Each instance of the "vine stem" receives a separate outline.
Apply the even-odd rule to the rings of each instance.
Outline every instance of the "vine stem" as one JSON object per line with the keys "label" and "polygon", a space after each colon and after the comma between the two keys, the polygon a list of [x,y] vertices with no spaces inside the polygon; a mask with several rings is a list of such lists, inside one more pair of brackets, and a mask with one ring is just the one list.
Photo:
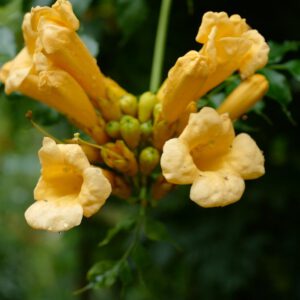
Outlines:
{"label": "vine stem", "polygon": [[156,37],[152,65],[150,83],[150,91],[155,93],[158,89],[161,82],[163,62],[165,50],[167,31],[168,24],[170,11],[172,0],[162,0],[161,5]]}

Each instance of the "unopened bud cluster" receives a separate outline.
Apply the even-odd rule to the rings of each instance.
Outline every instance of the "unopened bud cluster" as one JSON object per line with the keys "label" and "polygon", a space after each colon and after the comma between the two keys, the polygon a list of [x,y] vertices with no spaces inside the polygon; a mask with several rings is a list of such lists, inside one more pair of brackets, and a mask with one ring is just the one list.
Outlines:
{"label": "unopened bud cluster", "polygon": [[[186,113],[176,122],[168,122],[162,116],[162,109],[161,104],[156,95],[148,91],[139,96],[135,96],[127,92],[111,79],[106,79],[107,91],[107,95],[106,99],[100,99],[98,105],[102,107],[111,103],[107,109],[108,111],[103,117],[105,133],[108,137],[108,142],[101,145],[99,164],[105,168],[105,175],[109,180],[112,186],[113,194],[121,198],[129,199],[134,193],[134,186],[133,182],[138,183],[144,178],[151,185],[152,199],[160,199],[171,189],[173,185],[165,181],[162,175],[159,163],[161,156],[162,148],[165,142],[187,125],[188,118]],[[189,108],[188,113],[192,112]]]}

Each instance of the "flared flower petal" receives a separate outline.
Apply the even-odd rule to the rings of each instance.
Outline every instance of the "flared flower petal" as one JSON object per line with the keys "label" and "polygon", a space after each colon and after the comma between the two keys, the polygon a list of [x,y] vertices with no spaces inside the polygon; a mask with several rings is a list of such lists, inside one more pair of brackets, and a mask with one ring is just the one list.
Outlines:
{"label": "flared flower petal", "polygon": [[198,174],[198,170],[193,161],[192,157],[189,153],[189,149],[187,145],[181,142],[178,138],[173,138],[175,139],[168,140],[165,144],[163,148],[163,153],[161,159],[161,165],[163,170],[163,174],[167,181],[171,183],[178,184],[190,184],[194,181]]}
{"label": "flared flower petal", "polygon": [[70,203],[65,202],[63,203],[51,201],[37,201],[28,208],[25,213],[25,217],[28,224],[32,227],[36,229],[46,230],[54,232],[66,231],[80,224],[83,216],[83,210],[81,206],[77,203],[69,202]]}
{"label": "flared flower petal", "polygon": [[228,114],[219,115],[214,109],[206,107],[197,113],[191,114],[188,124],[182,133],[178,138],[172,139],[166,142],[161,159],[161,165],[164,176],[168,182],[175,184],[192,184],[190,195],[191,199],[198,204],[204,207],[222,206],[230,204],[239,200],[243,194],[244,188],[244,179],[254,179],[259,177],[264,174],[264,159],[262,153],[259,149],[254,141],[246,134],[241,134],[235,137],[233,126]]}
{"label": "flared flower petal", "polygon": [[39,152],[39,156],[42,167],[41,172],[41,176],[34,191],[34,197],[37,202],[30,206],[26,212],[25,217],[29,225],[37,229],[41,229],[53,231],[64,231],[80,224],[83,215],[89,217],[97,212],[105,202],[111,192],[111,186],[108,180],[103,174],[100,168],[91,166],[83,151],[79,145],[75,144],[57,144],[51,139],[46,137],[43,142],[43,146]]}
{"label": "flared flower petal", "polygon": [[194,202],[203,207],[212,207],[225,206],[238,201],[241,197],[244,191],[245,187],[244,180],[238,175],[223,171],[217,172],[201,172],[197,179],[193,182],[190,193],[190,197]]}
{"label": "flared flower petal", "polygon": [[197,35],[196,41],[203,44],[200,54],[206,57],[209,61],[210,68],[211,72],[206,81],[199,92],[198,97],[202,96],[208,91],[218,85],[234,72],[239,70],[243,80],[264,66],[268,60],[269,47],[257,30],[251,30],[244,20],[238,15],[233,15],[229,17],[225,12],[220,13],[208,12],[203,17],[202,22]]}
{"label": "flared flower petal", "polygon": [[237,135],[232,144],[231,150],[226,159],[228,163],[233,170],[241,175],[243,179],[254,179],[264,175],[265,171],[264,164],[264,157],[261,150],[260,150],[255,142],[248,134],[244,133]]}

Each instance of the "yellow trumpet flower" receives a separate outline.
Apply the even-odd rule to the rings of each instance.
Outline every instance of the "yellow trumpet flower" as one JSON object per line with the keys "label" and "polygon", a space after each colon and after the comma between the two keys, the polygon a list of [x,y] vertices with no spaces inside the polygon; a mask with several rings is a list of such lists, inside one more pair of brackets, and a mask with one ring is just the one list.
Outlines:
{"label": "yellow trumpet flower", "polygon": [[48,59],[52,61],[55,66],[64,70],[70,74],[82,87],[91,98],[97,99],[106,97],[105,84],[104,77],[99,68],[95,60],[77,34],[76,31],[79,27],[79,22],[73,12],[70,2],[66,0],[59,0],[51,7],[37,7],[32,9],[30,14],[25,15],[22,29],[26,44],[28,45],[29,50],[32,54],[43,53]]}
{"label": "yellow trumpet flower", "polygon": [[268,90],[269,86],[267,79],[263,75],[259,74],[254,74],[245,80],[232,91],[222,103],[217,110],[220,114],[224,113],[228,113],[231,119],[233,120],[237,119],[249,110],[258,101],[265,95]]}
{"label": "yellow trumpet flower", "polygon": [[216,13],[212,12],[206,12],[203,17],[201,26],[196,37],[196,41],[204,45],[199,53],[207,58],[209,62],[210,73],[205,83],[198,92],[198,97],[202,96],[208,91],[222,82],[234,72],[239,70],[243,80],[253,74],[257,70],[265,66],[268,60],[269,47],[262,36],[257,30],[253,30],[247,25],[245,20],[238,15],[233,15],[229,17],[225,12]]}
{"label": "yellow trumpet flower", "polygon": [[100,143],[106,142],[107,138],[101,125],[94,109],[87,96],[82,88],[73,77],[63,70],[54,68],[38,72],[35,67],[27,48],[25,46],[15,59],[5,64],[0,72],[0,80],[5,83],[5,92],[9,94],[14,91],[18,91],[34,99],[44,103],[64,114],[71,119],[84,130],[92,134],[96,141]]}
{"label": "yellow trumpet flower", "polygon": [[220,115],[212,108],[205,107],[200,112],[191,114],[188,125],[179,137],[171,139],[165,143],[161,160],[161,165],[164,176],[168,182],[175,184],[192,184],[190,194],[190,198],[199,205],[205,207],[224,206],[237,201],[241,198],[245,187],[244,180],[258,178],[264,174],[264,157],[256,144],[249,135],[243,133],[235,136],[233,127],[230,119],[227,114]]}
{"label": "yellow trumpet flower", "polygon": [[175,65],[170,71],[166,80],[158,92],[158,97],[162,103],[162,112],[165,119],[171,122],[177,120],[188,104],[199,99],[210,90],[222,82],[236,71],[240,71],[241,79],[245,79],[253,74],[257,70],[263,67],[267,62],[268,58],[269,48],[263,37],[255,30],[251,30],[244,20],[238,15],[233,15],[230,17],[224,12],[217,13],[211,12],[207,12],[203,17],[196,39],[197,43],[198,42],[204,45],[199,52],[191,51],[178,59]]}
{"label": "yellow trumpet flower", "polygon": [[188,104],[192,101],[197,100],[199,90],[204,83],[208,75],[208,70],[207,61],[205,57],[201,55],[196,51],[189,51],[188,53],[178,59],[174,67],[169,72],[167,81],[162,86],[158,92],[157,96],[162,102],[162,114],[164,118],[170,122],[177,120]]}
{"label": "yellow trumpet flower", "polygon": [[105,202],[111,192],[111,186],[108,180],[103,174],[101,169],[90,165],[88,160],[80,146],[75,144],[57,144],[51,139],[45,136],[43,145],[39,152],[39,156],[42,167],[41,176],[34,191],[34,197],[36,202],[29,207],[25,213],[25,217],[28,224],[34,228],[56,232],[69,230],[71,228],[80,224],[83,216],[89,217],[97,212]]}

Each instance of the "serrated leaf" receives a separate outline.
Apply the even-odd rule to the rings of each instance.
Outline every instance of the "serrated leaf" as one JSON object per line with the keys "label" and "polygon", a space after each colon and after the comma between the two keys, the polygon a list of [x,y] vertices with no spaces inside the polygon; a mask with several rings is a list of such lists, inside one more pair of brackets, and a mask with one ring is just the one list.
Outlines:
{"label": "serrated leaf", "polygon": [[269,82],[269,89],[267,95],[268,96],[282,105],[286,105],[290,103],[292,99],[292,96],[291,89],[288,82],[286,77],[281,73],[277,71],[266,68],[263,69],[259,72],[266,76]]}
{"label": "serrated leaf", "polygon": [[284,57],[287,53],[292,52],[298,51],[300,47],[300,42],[298,41],[285,41],[282,43],[278,43],[271,41],[268,42],[268,43],[270,47],[269,62],[269,64],[276,63],[280,62]]}
{"label": "serrated leaf", "polygon": [[144,0],[117,0],[117,20],[121,30],[122,30],[126,39],[132,35],[141,25],[146,18],[147,18],[148,12],[147,2]]}
{"label": "serrated leaf", "polygon": [[136,219],[134,218],[127,218],[129,219],[122,220],[118,223],[112,228],[108,230],[106,236],[98,245],[100,247],[107,245],[119,232],[124,231],[130,230],[134,225],[136,223]]}
{"label": "serrated leaf", "polygon": [[116,281],[118,277],[120,268],[120,264],[119,261],[106,260],[97,263],[90,269],[87,275],[89,281],[93,283],[94,286],[99,288],[104,287],[109,287],[113,285]]}
{"label": "serrated leaf", "polygon": [[290,73],[296,80],[300,81],[300,60],[296,59],[295,60],[291,60],[279,66],[284,69],[285,69],[290,72]]}

